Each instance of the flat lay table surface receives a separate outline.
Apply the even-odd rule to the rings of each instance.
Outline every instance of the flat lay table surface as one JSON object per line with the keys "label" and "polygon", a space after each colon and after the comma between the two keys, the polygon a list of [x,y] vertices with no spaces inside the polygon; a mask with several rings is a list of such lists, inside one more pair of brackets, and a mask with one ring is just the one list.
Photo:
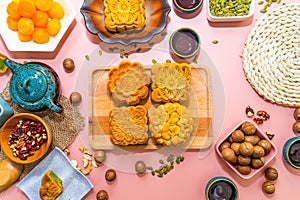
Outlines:
{"label": "flat lay table surface", "polygon": [[[210,70],[212,89],[212,140],[209,146],[204,149],[194,149],[181,152],[185,159],[163,178],[152,176],[150,172],[140,177],[133,172],[134,160],[143,158],[143,152],[135,153],[127,152],[119,157],[112,152],[107,154],[108,163],[93,169],[86,177],[92,182],[93,188],[83,199],[89,200],[96,199],[97,192],[102,189],[108,192],[110,200],[138,199],[149,200],[155,199],[162,200],[177,200],[181,199],[196,200],[205,200],[205,188],[208,181],[217,176],[224,176],[231,179],[238,186],[239,199],[243,200],[286,199],[297,199],[298,195],[300,171],[295,170],[286,164],[282,154],[283,146],[288,139],[296,136],[292,129],[293,124],[295,121],[293,117],[294,108],[275,104],[265,100],[254,90],[247,80],[244,72],[242,56],[245,43],[251,30],[260,17],[265,14],[260,12],[263,6],[256,1],[254,15],[245,21],[237,22],[209,22],[206,15],[208,1],[204,0],[202,10],[197,16],[187,19],[181,17],[176,14],[172,5],[172,0],[168,0],[171,10],[168,17],[167,27],[164,31],[171,32],[183,27],[187,27],[196,31],[200,37],[201,45],[200,55],[197,64],[206,66]],[[89,140],[89,108],[90,104],[89,89],[90,73],[93,67],[109,65],[121,60],[120,53],[109,52],[108,48],[113,48],[116,44],[103,44],[99,38],[87,31],[84,19],[80,11],[83,1],[79,0],[70,0],[76,12],[76,18],[55,51],[51,52],[10,52],[1,37],[0,44],[0,52],[12,59],[19,62],[28,61],[36,61],[45,62],[55,70],[61,81],[61,94],[67,97],[74,91],[82,93],[82,101],[78,108],[84,119],[85,125],[73,142],[68,148],[70,152],[69,159],[76,158],[81,165],[82,153],[77,149],[81,145],[92,150]],[[275,133],[272,141],[277,148],[277,156],[266,165],[278,169],[279,176],[275,183],[276,191],[269,196],[262,191],[262,185],[265,180],[263,170],[250,179],[244,179],[239,176],[220,158],[215,149],[215,144],[240,123],[245,120],[254,121],[245,115],[245,110],[248,105],[256,111],[263,110],[268,112],[270,119],[261,124],[257,125],[263,133],[270,132]],[[128,59],[148,62],[150,65],[152,59],[163,61],[170,59],[168,52],[168,41],[167,37],[156,44],[148,51],[136,53],[129,55]],[[21,199],[28,199],[24,193],[14,184],[0,194],[0,200]],[[104,177],[106,171],[109,167],[115,169],[117,173],[117,180],[111,184],[107,183]],[[63,68],[62,63],[65,58],[74,59],[75,69],[72,73],[66,73]],[[12,74],[8,72],[0,76],[0,92],[4,89]],[[146,160],[150,160],[154,163],[159,161],[158,153],[149,155],[145,152]],[[267,10],[274,9],[282,4],[295,3],[295,0],[283,0],[280,4],[274,3]],[[100,49],[103,53],[102,57],[96,61],[92,60]],[[158,49],[164,49],[160,55]]]}

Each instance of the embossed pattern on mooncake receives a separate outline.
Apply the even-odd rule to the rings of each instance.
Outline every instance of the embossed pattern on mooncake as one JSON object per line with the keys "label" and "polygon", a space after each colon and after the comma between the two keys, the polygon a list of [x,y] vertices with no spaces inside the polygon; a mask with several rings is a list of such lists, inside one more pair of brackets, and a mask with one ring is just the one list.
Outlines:
{"label": "embossed pattern on mooncake", "polygon": [[117,107],[112,109],[109,116],[110,131],[111,133],[110,138],[112,143],[116,145],[123,146],[142,144],[146,144],[148,141],[148,135],[147,130],[148,132],[147,120],[148,122],[147,113],[147,109],[143,106],[139,105],[137,106],[131,106],[125,107],[125,106],[118,108]]}
{"label": "embossed pattern on mooncake", "polygon": [[159,106],[152,112],[149,121],[149,128],[151,132],[153,138],[157,144],[164,145],[173,145],[173,146],[184,143],[190,136],[193,130],[193,119],[188,109],[184,106],[178,103],[167,103]]}
{"label": "embossed pattern on mooncake", "polygon": [[127,60],[123,60],[125,61],[120,62],[118,66],[111,69],[108,75],[109,76],[109,80],[107,84],[107,88],[111,93],[114,100],[120,103],[125,103],[129,105],[135,105],[139,103],[143,99],[147,98],[149,90],[148,87],[150,83],[150,75],[146,73],[144,68],[142,64],[138,62],[131,62]]}
{"label": "embossed pattern on mooncake", "polygon": [[104,4],[105,26],[109,31],[114,32],[123,32],[127,30],[140,29],[142,29],[145,25],[145,15],[144,0],[104,0]]}
{"label": "embossed pattern on mooncake", "polygon": [[162,63],[157,63],[153,65],[151,70],[152,74],[152,84],[151,86],[152,90],[151,97],[154,102],[183,102],[188,100],[190,95],[191,75],[191,66],[186,63],[166,63],[160,64]]}

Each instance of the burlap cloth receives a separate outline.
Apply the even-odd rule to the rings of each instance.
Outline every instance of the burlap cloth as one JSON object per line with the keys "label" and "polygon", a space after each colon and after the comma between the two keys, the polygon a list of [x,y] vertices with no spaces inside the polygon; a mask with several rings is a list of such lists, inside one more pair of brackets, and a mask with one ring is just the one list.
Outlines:
{"label": "burlap cloth", "polygon": [[[51,146],[47,154],[51,152],[54,147],[58,147],[62,149],[66,148],[73,142],[79,131],[83,128],[84,124],[83,118],[80,113],[76,107],[72,105],[69,99],[63,96],[59,96],[58,101],[63,108],[63,113],[55,113],[48,109],[36,112],[30,112],[39,116],[45,120],[48,124],[51,130],[53,137]],[[24,113],[29,111],[22,108],[18,106],[11,100],[8,89],[8,84],[5,89],[0,93],[1,97],[7,102],[14,111],[14,113]],[[20,180],[26,176],[41,160],[35,162],[30,164],[24,165],[24,169],[19,179]],[[1,149],[0,154],[0,161],[6,158],[5,154],[4,154]]]}

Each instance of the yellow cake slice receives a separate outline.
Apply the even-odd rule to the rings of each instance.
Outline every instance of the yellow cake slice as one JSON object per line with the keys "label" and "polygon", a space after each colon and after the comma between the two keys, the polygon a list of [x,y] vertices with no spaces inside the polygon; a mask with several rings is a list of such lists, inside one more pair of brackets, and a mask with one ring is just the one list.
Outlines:
{"label": "yellow cake slice", "polygon": [[123,146],[142,144],[146,144],[148,141],[148,135],[147,130],[148,132],[147,120],[148,122],[147,114],[147,110],[144,106],[138,105],[139,106],[117,107],[112,109],[109,115],[110,135],[111,142],[116,145]]}
{"label": "yellow cake slice", "polygon": [[40,198],[43,200],[55,200],[61,193],[63,189],[62,181],[52,170],[48,170],[43,176],[41,182],[40,191],[39,189]]}
{"label": "yellow cake slice", "polygon": [[134,105],[138,104],[142,100],[148,97],[149,90],[148,86],[150,85],[150,75],[145,71],[144,67],[141,63],[137,62],[131,62],[128,60],[124,60],[119,63],[120,64],[116,67],[111,68],[109,72],[108,77],[107,89],[111,93],[113,100],[118,103],[130,105]]}
{"label": "yellow cake slice", "polygon": [[163,102],[183,102],[188,100],[190,96],[191,74],[191,66],[186,63],[155,63],[151,69],[152,77],[151,75],[152,82],[151,87],[152,91],[151,94],[151,98],[153,101],[158,103]]}
{"label": "yellow cake slice", "polygon": [[158,106],[151,114],[149,118],[149,128],[151,132],[153,138],[157,144],[162,145],[168,146],[170,145],[174,146],[185,143],[190,137],[192,133],[193,129],[193,119],[189,110],[184,106],[178,103],[167,103]]}
{"label": "yellow cake slice", "polygon": [[144,0],[104,0],[104,11],[105,21],[104,19],[106,29],[107,29],[112,32],[122,32],[128,30],[138,29],[142,29],[145,25],[145,15]]}

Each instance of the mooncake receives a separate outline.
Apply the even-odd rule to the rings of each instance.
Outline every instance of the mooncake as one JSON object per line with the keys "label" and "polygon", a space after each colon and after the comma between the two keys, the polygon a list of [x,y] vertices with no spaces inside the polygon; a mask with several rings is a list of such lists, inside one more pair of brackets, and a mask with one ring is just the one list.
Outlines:
{"label": "mooncake", "polygon": [[151,94],[151,98],[153,101],[158,103],[163,102],[163,103],[170,102],[184,102],[188,100],[190,96],[191,78],[191,66],[186,63],[155,63],[151,69],[151,78],[152,82],[151,87],[152,91]]}
{"label": "mooncake", "polygon": [[148,128],[147,124],[148,120],[147,113],[147,109],[143,106],[140,105],[136,106],[130,106],[116,107],[112,109],[109,115],[110,135],[111,142],[116,145],[123,146],[142,144],[146,144],[148,141]]}
{"label": "mooncake", "polygon": [[166,103],[158,106],[151,114],[149,118],[149,128],[152,136],[156,143],[160,145],[170,146],[174,146],[185,143],[190,137],[192,133],[193,129],[193,119],[191,114],[189,110],[185,106],[178,103]]}
{"label": "mooncake", "polygon": [[144,67],[141,63],[137,62],[131,62],[128,60],[122,60],[117,67],[113,67],[109,72],[108,77],[107,89],[111,94],[114,101],[121,104],[134,105],[138,104],[142,100],[148,97],[149,90],[148,86],[150,85],[150,75],[145,71]]}
{"label": "mooncake", "polygon": [[41,182],[40,191],[39,189],[40,198],[43,200],[54,200],[60,195],[63,190],[62,180],[51,170],[48,170],[43,176]]}
{"label": "mooncake", "polygon": [[137,29],[142,29],[145,25],[145,15],[144,0],[104,0],[104,14],[105,18],[104,21],[106,29],[107,29],[112,32],[123,32],[129,30]]}

